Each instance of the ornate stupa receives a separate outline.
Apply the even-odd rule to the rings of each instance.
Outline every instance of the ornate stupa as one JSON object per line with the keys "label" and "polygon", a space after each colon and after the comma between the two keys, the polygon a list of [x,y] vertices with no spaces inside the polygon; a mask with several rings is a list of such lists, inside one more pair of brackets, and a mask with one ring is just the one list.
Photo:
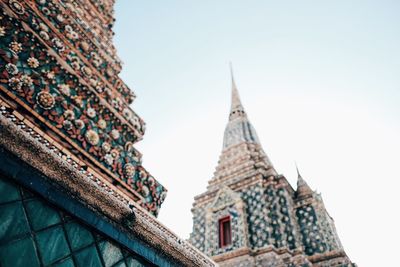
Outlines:
{"label": "ornate stupa", "polygon": [[192,246],[178,237],[155,218],[166,195],[166,190],[142,165],[140,152],[135,149],[135,143],[142,139],[145,129],[145,123],[130,107],[135,98],[134,94],[118,76],[121,69],[121,63],[112,44],[114,18],[113,13],[114,0],[0,0],[0,266],[214,266],[213,262]]}
{"label": "ornate stupa", "polygon": [[297,187],[295,191],[283,175],[278,174],[262,147],[256,132],[249,119],[239,97],[238,91],[232,73],[232,98],[229,119],[224,135],[222,152],[213,177],[208,183],[207,191],[195,197],[192,210],[193,216],[193,230],[189,240],[193,245],[209,256],[221,266],[249,267],[254,266],[289,267],[306,267],[310,266],[327,267],[346,267],[355,266],[346,255],[336,232],[333,220],[326,211],[321,196],[311,189],[299,173]]}

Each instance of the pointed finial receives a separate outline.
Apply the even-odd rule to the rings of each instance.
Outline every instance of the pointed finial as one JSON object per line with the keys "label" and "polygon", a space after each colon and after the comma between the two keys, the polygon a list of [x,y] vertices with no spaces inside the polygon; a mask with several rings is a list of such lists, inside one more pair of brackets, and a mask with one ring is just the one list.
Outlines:
{"label": "pointed finial", "polygon": [[298,178],[301,177],[298,167],[297,162],[295,162],[295,164],[297,172]]}
{"label": "pointed finial", "polygon": [[297,183],[297,196],[301,196],[312,195],[313,193],[312,189],[311,189],[307,183],[302,177],[298,168],[298,166],[296,162],[295,163],[298,176]]}
{"label": "pointed finial", "polygon": [[231,108],[230,117],[231,121],[232,119],[245,114],[244,109],[242,105],[234,78],[233,71],[232,63],[230,62],[231,81],[232,83],[232,95]]}
{"label": "pointed finial", "polygon": [[304,179],[303,179],[301,175],[298,167],[297,162],[295,162],[296,169],[298,177],[296,178],[298,178],[297,181],[297,185],[298,187],[304,185],[304,184],[308,186]]}
{"label": "pointed finial", "polygon": [[237,91],[236,83],[235,85],[234,75],[233,71],[232,62],[229,62],[230,68],[231,78],[232,88],[235,88]]}

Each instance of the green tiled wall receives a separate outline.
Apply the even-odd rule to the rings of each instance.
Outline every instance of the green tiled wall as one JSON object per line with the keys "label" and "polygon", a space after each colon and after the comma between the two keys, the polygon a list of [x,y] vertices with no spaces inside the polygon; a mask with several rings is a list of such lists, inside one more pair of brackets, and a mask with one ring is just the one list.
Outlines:
{"label": "green tiled wall", "polygon": [[65,213],[53,207],[38,197],[10,181],[0,177],[0,267],[33,267],[37,266],[78,267],[137,267],[149,265],[132,252],[128,251],[92,230]]}

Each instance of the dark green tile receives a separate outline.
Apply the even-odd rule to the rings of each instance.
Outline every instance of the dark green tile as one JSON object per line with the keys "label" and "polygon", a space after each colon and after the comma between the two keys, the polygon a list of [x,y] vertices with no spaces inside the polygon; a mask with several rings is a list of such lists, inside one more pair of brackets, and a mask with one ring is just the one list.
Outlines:
{"label": "dark green tile", "polygon": [[69,258],[63,260],[52,265],[52,267],[75,267],[74,263],[72,259],[72,258],[69,257]]}
{"label": "dark green tile", "polygon": [[11,183],[3,179],[0,179],[0,203],[3,203],[12,201],[20,199],[21,197],[18,187]]}
{"label": "dark green tile", "polygon": [[73,250],[79,249],[85,246],[87,246],[94,242],[94,239],[91,233],[84,227],[75,222],[71,222],[65,225],[65,226],[72,249]]}
{"label": "dark green tile", "polygon": [[46,204],[42,201],[37,199],[33,199],[26,202],[27,213],[31,223],[33,230],[37,231],[50,226],[61,222],[60,216],[57,211],[52,208]]}
{"label": "dark green tile", "polygon": [[94,245],[89,247],[82,250],[75,254],[75,259],[78,267],[102,267],[101,261],[97,250],[95,246]]}
{"label": "dark green tile", "polygon": [[66,239],[64,232],[61,226],[57,226],[59,227],[54,227],[38,233],[37,236],[37,242],[39,249],[39,251],[43,261],[43,264],[46,265],[50,264],[68,255],[70,252]]}
{"label": "dark green tile", "polygon": [[144,267],[146,266],[142,264],[137,260],[133,258],[128,258],[127,260],[126,258],[127,267]]}
{"label": "dark green tile", "polygon": [[15,242],[9,243],[6,245],[0,247],[0,266],[5,267],[27,267],[25,266],[34,267],[39,266],[39,261],[36,254],[34,245],[33,241],[30,237]]}
{"label": "dark green tile", "polygon": [[5,240],[9,240],[15,237],[20,235],[29,233],[30,229],[24,212],[23,207],[21,202],[15,202],[7,204],[0,206],[0,243],[3,243]]}
{"label": "dark green tile", "polygon": [[104,261],[106,267],[112,266],[114,264],[120,261],[123,257],[121,250],[118,247],[111,243],[106,241],[104,241],[99,244],[99,248]]}

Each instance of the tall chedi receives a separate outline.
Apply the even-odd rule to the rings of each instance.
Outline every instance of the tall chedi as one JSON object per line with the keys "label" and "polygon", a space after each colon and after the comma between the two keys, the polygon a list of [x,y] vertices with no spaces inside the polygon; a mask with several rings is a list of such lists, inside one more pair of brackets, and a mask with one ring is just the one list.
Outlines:
{"label": "tall chedi", "polygon": [[193,231],[190,237],[190,242],[213,259],[221,266],[299,266],[303,267],[310,266],[355,266],[346,255],[341,245],[334,226],[333,220],[326,211],[320,195],[312,191],[299,173],[297,190],[294,190],[283,175],[279,175],[263,149],[254,128],[250,122],[240,99],[234,79],[232,74],[232,100],[228,123],[225,129],[222,152],[214,176],[209,182],[206,192],[195,197],[195,201],[192,208],[193,218]]}
{"label": "tall chedi", "polygon": [[118,76],[121,69],[121,63],[112,44],[114,18],[113,14],[114,0],[0,0],[0,267],[40,266],[214,266],[213,262],[185,241],[178,237],[159,222],[156,218],[167,191],[142,165],[141,153],[135,149],[135,144],[143,138],[146,124],[131,108],[135,95]]}

